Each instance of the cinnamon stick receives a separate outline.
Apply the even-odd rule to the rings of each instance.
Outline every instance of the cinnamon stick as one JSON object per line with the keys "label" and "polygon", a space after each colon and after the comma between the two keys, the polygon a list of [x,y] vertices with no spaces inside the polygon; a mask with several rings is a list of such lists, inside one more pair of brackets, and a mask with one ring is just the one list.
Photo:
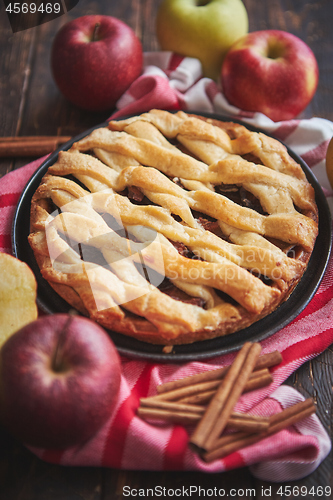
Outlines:
{"label": "cinnamon stick", "polygon": [[0,157],[41,156],[49,153],[53,151],[63,144],[69,141],[72,137],[68,136],[25,136],[19,137],[4,137],[0,138]]}
{"label": "cinnamon stick", "polygon": [[256,433],[264,431],[269,428],[269,419],[265,417],[258,417],[247,414],[232,413],[227,423],[227,428],[231,428],[240,430],[244,430],[250,433]]}
{"label": "cinnamon stick", "polygon": [[[200,419],[205,410],[205,407],[199,406],[193,409],[194,405],[179,405],[176,403],[172,403],[161,401],[157,401],[155,402],[148,402],[157,406],[153,406],[139,407],[137,411],[138,416],[144,419],[162,420],[166,422],[182,423],[183,425],[197,423]],[[269,424],[269,419],[264,417],[259,417],[246,414],[232,413],[228,421],[228,426],[232,428],[245,430],[248,432],[259,432],[268,428]]]}
{"label": "cinnamon stick", "polygon": [[201,455],[204,461],[209,462],[226,456],[234,452],[244,448],[280,431],[300,421],[316,412],[316,408],[311,398],[291,406],[274,415],[269,418],[269,426],[267,430],[256,434],[243,432],[238,432],[224,436],[217,440],[211,450]]}
{"label": "cinnamon stick", "polygon": [[154,399],[165,400],[177,400],[181,398],[207,391],[212,390],[215,392],[216,388],[221,384],[221,380],[213,380],[209,381],[184,387],[170,391],[159,394],[153,396]]}
{"label": "cinnamon stick", "polygon": [[155,398],[141,398],[140,401],[141,407],[156,408],[165,409],[175,411],[179,411],[192,412],[201,415],[205,412],[206,407],[202,405],[187,404],[179,403],[181,402],[167,401],[159,400]]}
{"label": "cinnamon stick", "polygon": [[[260,354],[261,350],[261,346],[259,343],[255,343],[250,346],[248,354],[242,366],[228,395],[222,403],[222,410],[218,417],[218,420],[214,426],[207,439],[205,445],[206,450],[209,450],[215,441],[221,434],[227,425],[228,419],[243,391],[250,375],[254,368],[256,361]],[[217,396],[213,398],[217,400]],[[210,406],[214,406],[211,402]],[[220,391],[217,391],[217,395]]]}
{"label": "cinnamon stick", "polygon": [[[265,387],[272,384],[273,378],[268,369],[263,369],[252,373],[247,382],[244,388],[243,393],[247,392]],[[204,404],[209,403],[216,391],[214,390],[210,390],[206,391],[200,392],[178,399],[177,401],[182,403],[189,404]]]}
{"label": "cinnamon stick", "polygon": [[242,347],[221,383],[210,403],[206,411],[196,428],[190,440],[190,446],[193,448],[208,451],[217,438],[222,432],[226,426],[234,407],[240,396],[261,352],[261,347],[259,343],[252,344],[247,342]]}
{"label": "cinnamon stick", "polygon": [[137,411],[138,416],[144,419],[153,419],[162,420],[166,422],[171,422],[180,423],[184,425],[195,423],[197,423],[201,416],[200,414],[183,411],[175,411],[157,408],[153,408],[139,407]]}
{"label": "cinnamon stick", "polygon": [[243,392],[247,392],[261,388],[266,386],[273,382],[273,378],[271,374],[267,368],[265,369],[259,370],[252,373],[248,379],[244,388]]}
{"label": "cinnamon stick", "polygon": [[[183,387],[200,383],[206,382],[223,378],[229,369],[230,365],[224,367],[208,371],[173,381],[167,382],[156,387],[159,394],[177,389]],[[264,368],[268,368],[274,366],[282,362],[282,354],[278,351],[274,351],[274,352],[261,355],[258,359],[256,363],[255,370],[260,370]]]}
{"label": "cinnamon stick", "polygon": [[216,391],[214,390],[208,390],[210,391],[205,391],[185,397],[182,398],[178,400],[178,402],[186,404],[198,404],[196,405],[206,404],[210,402]]}
{"label": "cinnamon stick", "polygon": [[[215,394],[216,390],[223,380],[218,379],[182,387],[171,391],[165,392],[149,397],[150,398],[169,401],[177,401],[185,403],[193,403],[195,404],[200,402],[200,398],[203,397],[202,402],[210,400],[212,395]],[[249,378],[244,388],[244,392],[245,392],[269,385],[273,379],[267,368],[252,373]],[[190,402],[190,398],[194,398]]]}
{"label": "cinnamon stick", "polygon": [[[140,398],[140,408],[144,407],[147,408],[153,408],[164,409],[174,411],[181,411],[185,412],[194,413],[201,415],[206,411],[206,405],[183,404],[178,402],[173,402],[159,400],[152,398]],[[247,419],[258,421],[268,421],[268,417],[264,417],[245,413],[234,412],[230,415],[235,419],[249,420]]]}

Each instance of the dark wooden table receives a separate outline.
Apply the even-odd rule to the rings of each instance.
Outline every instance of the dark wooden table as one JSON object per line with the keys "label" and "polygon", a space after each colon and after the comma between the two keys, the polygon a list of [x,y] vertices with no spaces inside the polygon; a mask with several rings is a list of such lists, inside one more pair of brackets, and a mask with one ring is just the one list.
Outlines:
{"label": "dark wooden table", "polygon": [[[109,114],[84,112],[67,103],[55,87],[49,67],[50,49],[54,36],[64,22],[82,15],[99,13],[118,17],[134,29],[142,42],[144,50],[158,50],[154,21],[160,0],[80,0],[77,6],[66,15],[35,28],[13,34],[6,16],[4,4],[0,1],[0,136],[27,135],[66,135],[73,136],[106,119]],[[0,428],[0,500],[102,500],[123,498],[123,487],[140,488],[159,486],[173,489],[192,486],[207,488],[225,488],[227,494],[236,498],[270,498],[274,499],[291,498],[315,499],[317,495],[278,494],[278,484],[259,481],[253,478],[247,468],[222,474],[209,474],[194,472],[161,472],[121,471],[98,468],[66,468],[42,462]],[[281,29],[297,35],[312,48],[317,58],[320,69],[320,81],[316,95],[301,117],[317,116],[333,120],[333,0],[243,0],[249,15],[250,31],[266,29]],[[314,360],[303,365],[287,382],[295,387],[306,397],[313,397],[317,404],[319,416],[330,436],[332,432],[332,419],[333,353],[331,347]],[[311,486],[332,486],[332,454],[309,476],[299,481],[286,483],[291,486],[306,486],[310,492]],[[0,176],[27,163],[27,158],[0,159]],[[241,488],[237,496],[233,495],[233,488]]]}

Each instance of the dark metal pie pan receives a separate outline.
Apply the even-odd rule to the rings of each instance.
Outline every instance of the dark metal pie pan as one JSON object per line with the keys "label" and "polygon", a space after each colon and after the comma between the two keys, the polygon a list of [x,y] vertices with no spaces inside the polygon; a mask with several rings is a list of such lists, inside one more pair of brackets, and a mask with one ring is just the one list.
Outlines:
{"label": "dark metal pie pan", "polygon": [[[155,362],[173,362],[177,363],[212,358],[238,349],[247,341],[256,342],[264,339],[279,331],[299,315],[309,303],[316,291],[323,277],[329,258],[331,249],[332,229],[330,211],[324,194],[319,183],[305,162],[288,147],[289,153],[302,168],[314,189],[319,213],[319,232],[312,255],[305,273],[289,298],[272,313],[250,326],[240,331],[218,338],[193,343],[185,345],[174,346],[172,353],[163,353],[163,346],[154,345],[137,340],[131,337],[111,331],[108,331],[120,354],[127,357],[143,359]],[[29,265],[36,276],[38,287],[38,296],[37,300],[39,308],[49,314],[68,312],[72,307],[58,295],[41,275],[33,253],[27,239],[29,232],[31,199],[47,169],[56,161],[59,151],[69,149],[73,143],[88,135],[93,129],[107,125],[103,123],[77,136],[49,156],[30,179],[22,193],[17,206],[12,227],[12,240],[13,252],[15,256]],[[232,121],[240,123],[251,130],[259,131],[259,129],[234,119],[208,113],[198,112],[197,114],[222,121]]]}

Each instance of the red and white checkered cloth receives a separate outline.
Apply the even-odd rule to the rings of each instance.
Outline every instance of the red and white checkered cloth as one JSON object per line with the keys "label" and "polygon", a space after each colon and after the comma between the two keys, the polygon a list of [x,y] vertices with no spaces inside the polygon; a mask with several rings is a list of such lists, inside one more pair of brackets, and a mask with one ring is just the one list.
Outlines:
{"label": "red and white checkered cloth", "polygon": [[[249,466],[254,475],[264,480],[279,482],[298,479],[311,473],[329,453],[331,445],[330,440],[317,416],[313,415],[295,426],[252,446],[209,464],[202,462],[187,446],[190,429],[177,425],[152,425],[136,417],[139,398],[154,394],[157,384],[231,363],[235,354],[228,354],[203,362],[189,362],[185,364],[160,364],[138,360],[122,358],[122,381],[117,407],[104,426],[86,445],[63,451],[32,450],[46,461],[65,465],[100,466],[139,470],[194,470],[211,472],[224,471],[239,467]],[[333,196],[325,171],[325,155],[328,143],[333,135],[333,123],[324,119],[316,118],[275,123],[260,113],[244,113],[228,104],[216,82],[201,77],[201,66],[196,59],[184,58],[165,52],[145,53],[145,65],[143,73],[118,102],[118,110],[113,117],[142,112],[152,108],[173,109],[213,112],[240,118],[247,122],[261,127],[286,143],[307,162],[320,182],[331,207]],[[318,355],[333,343],[333,266],[331,261],[321,284],[313,299],[301,314],[287,326],[269,338],[261,342],[263,354],[278,349],[283,354],[283,362],[273,370],[274,381],[271,386],[243,395],[235,409],[268,416],[304,398],[295,390],[282,384],[288,376],[306,361]],[[41,163],[41,159],[2,177],[0,181],[0,251],[11,252],[11,227],[14,211],[21,192],[29,178]]]}

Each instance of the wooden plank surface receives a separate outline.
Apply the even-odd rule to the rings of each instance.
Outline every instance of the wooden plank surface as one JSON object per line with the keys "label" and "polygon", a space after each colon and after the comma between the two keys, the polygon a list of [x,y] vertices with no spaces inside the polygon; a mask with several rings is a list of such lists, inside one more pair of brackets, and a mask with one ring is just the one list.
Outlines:
{"label": "wooden plank surface", "polygon": [[[4,4],[0,2],[0,136],[19,135],[68,135],[73,136],[106,119],[109,113],[92,113],[84,112],[67,103],[57,90],[52,79],[49,63],[52,40],[62,24],[78,16],[95,13],[110,15],[120,18],[132,27],[140,38],[145,51],[158,49],[154,20],[160,0],[110,0],[80,0],[77,6],[65,16],[35,28],[13,34],[4,10]],[[0,500],[106,500],[123,498],[123,486],[134,488],[151,488],[158,486],[172,489],[193,486],[205,488],[223,487],[228,493],[233,488],[241,488],[245,493],[237,498],[275,499],[288,498],[317,498],[312,495],[278,495],[279,484],[256,481],[247,468],[222,474],[209,474],[194,472],[164,472],[124,471],[94,468],[65,468],[44,463],[8,435],[4,430],[0,430]],[[319,116],[333,121],[333,2],[329,0],[307,2],[303,0],[243,0],[249,15],[250,31],[266,29],[282,29],[301,37],[313,50],[320,66],[320,80],[316,96],[301,117]],[[330,348],[315,359],[305,364],[291,376],[287,383],[294,386],[306,397],[313,397],[317,403],[319,417],[328,432],[332,436],[332,418],[333,352]],[[286,483],[292,486],[305,487],[332,486],[332,453],[313,474],[299,481]],[[0,159],[0,176],[27,163],[27,159]]]}

